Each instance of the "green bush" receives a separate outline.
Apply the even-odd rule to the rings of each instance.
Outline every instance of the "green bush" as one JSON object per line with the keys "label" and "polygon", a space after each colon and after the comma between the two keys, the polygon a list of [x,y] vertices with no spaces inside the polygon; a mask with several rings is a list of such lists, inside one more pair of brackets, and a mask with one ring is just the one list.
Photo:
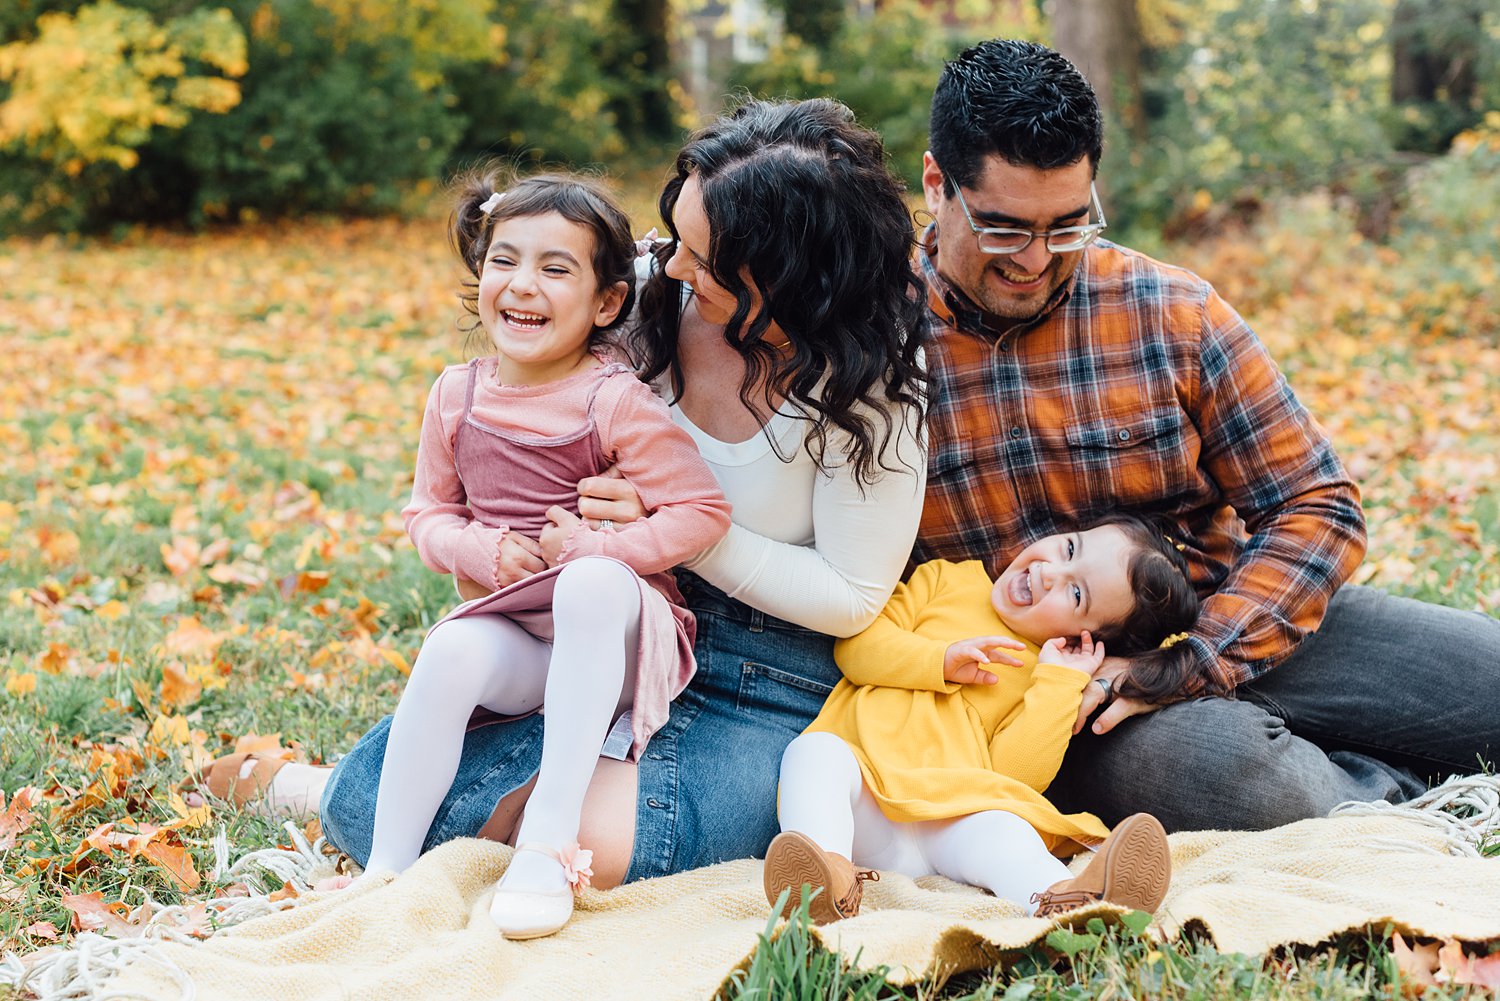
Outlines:
{"label": "green bush", "polygon": [[760,98],[832,96],[849,106],[863,124],[881,133],[894,170],[915,190],[919,189],[922,157],[927,144],[929,114],[933,88],[944,63],[967,46],[985,38],[1003,35],[1034,36],[1034,26],[1007,23],[992,16],[947,27],[914,0],[895,0],[882,4],[872,15],[847,18],[825,47],[818,48],[791,34],[773,47],[764,62],[736,66],[730,83]]}

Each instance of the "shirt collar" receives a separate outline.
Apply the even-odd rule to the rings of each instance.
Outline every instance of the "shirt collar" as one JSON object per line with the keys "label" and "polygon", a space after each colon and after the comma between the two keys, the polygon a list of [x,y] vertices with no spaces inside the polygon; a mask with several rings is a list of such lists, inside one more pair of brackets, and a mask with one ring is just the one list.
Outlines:
{"label": "shirt collar", "polygon": [[967,333],[973,333],[997,339],[1011,333],[1018,333],[1039,323],[1069,299],[1082,267],[1082,263],[1056,292],[1040,312],[1028,320],[1017,322],[989,314],[944,279],[937,269],[936,223],[930,223],[923,232],[917,246],[916,257],[928,289],[928,307],[941,321]]}

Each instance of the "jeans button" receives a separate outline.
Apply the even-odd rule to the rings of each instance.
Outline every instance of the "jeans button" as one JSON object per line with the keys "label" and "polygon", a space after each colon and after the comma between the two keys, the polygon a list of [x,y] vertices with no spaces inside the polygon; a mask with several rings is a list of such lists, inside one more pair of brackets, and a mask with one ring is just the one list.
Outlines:
{"label": "jeans button", "polygon": [[661,809],[663,804],[654,798],[648,798],[647,805],[652,808]]}
{"label": "jeans button", "polygon": [[653,752],[648,752],[647,758],[651,760],[663,760],[663,755]]}

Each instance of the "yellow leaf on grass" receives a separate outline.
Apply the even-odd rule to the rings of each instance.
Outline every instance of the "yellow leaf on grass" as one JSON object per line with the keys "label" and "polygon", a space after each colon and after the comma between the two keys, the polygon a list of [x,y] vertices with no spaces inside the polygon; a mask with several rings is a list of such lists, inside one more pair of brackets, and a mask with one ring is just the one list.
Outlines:
{"label": "yellow leaf on grass", "polygon": [[68,564],[76,561],[80,552],[81,544],[79,537],[70,530],[56,530],[46,526],[42,526],[37,529],[38,546],[47,561],[54,565]]}
{"label": "yellow leaf on grass", "polygon": [[162,640],[161,648],[166,654],[186,658],[212,659],[218,648],[227,635],[205,627],[196,616],[187,616],[178,620],[177,627]]}
{"label": "yellow leaf on grass", "polygon": [[178,819],[169,823],[169,827],[179,827],[191,830],[201,827],[211,819],[212,809],[206,802],[199,806],[194,807],[188,806],[183,797],[174,790],[169,793],[168,804]]}
{"label": "yellow leaf on grass", "polygon": [[410,665],[398,651],[385,646],[377,647],[378,654],[403,675],[410,675],[411,671]]}
{"label": "yellow leaf on grass", "polygon": [[281,736],[280,731],[269,735],[246,734],[239,737],[236,741],[234,753],[259,753],[278,752],[274,756],[280,756],[290,761],[293,756],[293,749],[281,747]]}
{"label": "yellow leaf on grass", "polygon": [[70,663],[73,651],[66,643],[58,642],[51,642],[47,649],[38,655],[35,666],[42,671],[54,675],[62,673]]}
{"label": "yellow leaf on grass", "polygon": [[189,725],[185,717],[158,714],[153,721],[146,737],[148,745],[163,749],[187,744],[189,740]]}
{"label": "yellow leaf on grass", "polygon": [[37,686],[37,680],[36,675],[30,672],[19,672],[12,670],[7,672],[5,683],[6,693],[18,697],[29,694],[35,691]]}
{"label": "yellow leaf on grass", "polygon": [[116,621],[127,613],[128,607],[121,601],[113,599],[96,608],[95,614],[99,617],[108,621]]}

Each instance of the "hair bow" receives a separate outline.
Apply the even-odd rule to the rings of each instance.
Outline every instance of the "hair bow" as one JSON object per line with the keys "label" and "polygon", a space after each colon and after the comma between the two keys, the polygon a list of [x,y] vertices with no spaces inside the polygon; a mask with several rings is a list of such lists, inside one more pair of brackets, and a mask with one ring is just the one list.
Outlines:
{"label": "hair bow", "polygon": [[493,192],[479,207],[480,211],[487,217],[499,206],[504,197],[505,192]]}
{"label": "hair bow", "polygon": [[654,227],[634,243],[637,258],[650,254],[655,247],[658,241],[658,229]]}

